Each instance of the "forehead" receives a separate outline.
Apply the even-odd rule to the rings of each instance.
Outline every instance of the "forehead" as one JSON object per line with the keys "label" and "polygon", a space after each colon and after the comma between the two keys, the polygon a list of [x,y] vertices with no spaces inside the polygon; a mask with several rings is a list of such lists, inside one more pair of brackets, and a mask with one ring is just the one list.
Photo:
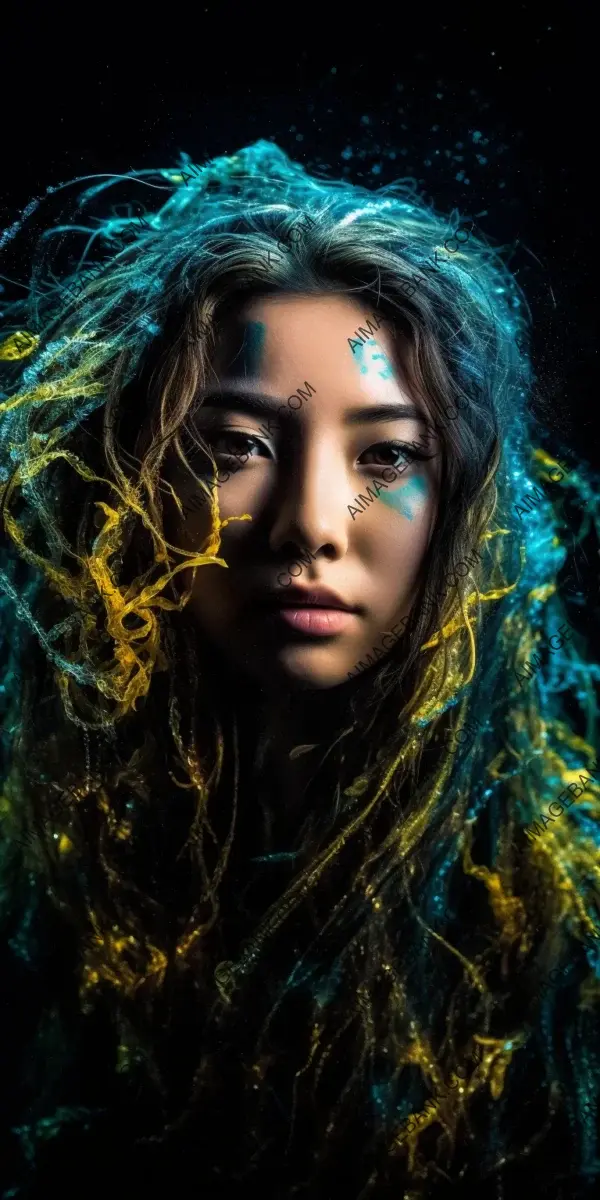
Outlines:
{"label": "forehead", "polygon": [[402,338],[392,334],[369,307],[342,295],[326,294],[314,296],[283,295],[251,299],[236,315],[229,324],[216,365],[219,373],[234,378],[254,375],[286,388],[292,377],[307,378],[309,371],[320,378],[324,386],[341,394],[377,394],[378,398],[408,392],[408,384],[401,361]]}

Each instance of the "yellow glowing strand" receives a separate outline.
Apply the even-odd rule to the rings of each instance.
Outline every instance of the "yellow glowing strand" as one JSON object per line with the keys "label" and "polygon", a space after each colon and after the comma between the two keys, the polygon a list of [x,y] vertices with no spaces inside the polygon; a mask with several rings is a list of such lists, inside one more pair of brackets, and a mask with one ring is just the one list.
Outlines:
{"label": "yellow glowing strand", "polygon": [[292,1096],[292,1104],[289,1124],[290,1128],[287,1145],[288,1151],[290,1146],[292,1138],[297,1105],[298,1091],[298,1084],[300,1079],[308,1070],[313,1061],[319,1046],[323,1028],[320,1024],[314,1024],[311,1034],[311,1043],[307,1060],[305,1064],[295,1072]]}
{"label": "yellow glowing strand", "polygon": [[0,342],[0,361],[16,361],[28,357],[35,349],[39,342],[39,337],[27,331],[24,331],[11,334]]}
{"label": "yellow glowing strand", "polygon": [[[220,530],[232,521],[251,519],[249,514],[216,522],[211,531],[206,553],[183,552],[188,560],[174,566],[152,585],[147,585],[136,599],[125,602],[113,582],[105,561],[118,549],[121,523],[128,508],[135,511],[152,534],[160,549],[158,558],[168,562],[167,544],[146,514],[137,498],[137,493],[127,484],[124,494],[119,487],[86,467],[75,455],[63,450],[48,450],[24,468],[19,467],[7,490],[7,500],[15,487],[27,479],[32,479],[50,462],[64,458],[85,481],[105,483],[118,493],[124,507],[121,514],[103,502],[97,502],[97,507],[105,513],[106,521],[95,541],[95,554],[82,562],[87,571],[82,580],[78,581],[31,550],[26,544],[19,525],[9,512],[5,512],[5,528],[24,558],[47,574],[50,580],[66,598],[82,601],[85,596],[88,575],[96,584],[108,608],[107,630],[117,644],[115,669],[99,673],[97,685],[100,692],[118,702],[122,713],[134,709],[137,699],[148,691],[153,663],[158,652],[159,634],[156,618],[148,606],[177,612],[188,602],[186,593],[178,603],[158,595],[179,571],[210,563],[226,567],[226,562],[215,554],[220,542]],[[142,625],[134,630],[125,630],[122,619],[131,613],[140,616]],[[65,673],[58,676],[58,684],[66,705],[69,680]],[[135,642],[148,658],[148,666],[133,648]]]}
{"label": "yellow glowing strand", "polygon": [[523,915],[523,906],[521,901],[516,897],[506,893],[498,871],[492,871],[487,867],[475,865],[471,857],[472,829],[469,824],[465,834],[465,847],[463,853],[463,863],[465,874],[470,875],[483,882],[487,890],[491,908],[497,921],[501,927],[501,942],[507,942],[511,944],[517,939],[520,923],[517,918]]}
{"label": "yellow glowing strand", "polygon": [[[430,640],[421,646],[421,650],[428,649],[434,647],[440,643],[440,639],[446,639],[460,628],[463,622],[462,613],[451,619],[442,629],[439,633],[435,634]],[[468,598],[467,602],[467,606],[473,605],[473,607],[480,602],[483,603],[500,599],[514,590],[517,584],[512,584],[502,588],[498,588],[486,593],[471,593]],[[470,614],[467,620],[470,628]]]}

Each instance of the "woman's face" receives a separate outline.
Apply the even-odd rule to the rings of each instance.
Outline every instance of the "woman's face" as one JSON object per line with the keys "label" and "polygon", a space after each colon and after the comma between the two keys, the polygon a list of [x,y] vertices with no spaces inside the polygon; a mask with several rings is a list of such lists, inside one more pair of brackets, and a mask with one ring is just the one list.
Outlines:
{"label": "woman's face", "polygon": [[[249,514],[252,520],[234,521],[223,531],[220,553],[228,565],[198,568],[189,605],[201,629],[229,660],[264,683],[323,689],[346,682],[349,673],[384,656],[394,643],[393,628],[411,608],[420,567],[435,521],[440,460],[438,442],[419,438],[427,429],[425,405],[410,393],[391,337],[372,312],[347,297],[325,294],[318,296],[283,295],[252,300],[224,329],[215,355],[211,380],[201,392],[192,427],[211,447],[219,472],[218,497],[221,519]],[[187,514],[170,533],[176,544],[200,550],[210,528],[209,505],[184,469],[179,466],[171,477]],[[213,468],[203,452],[187,453],[195,472],[212,484]],[[424,448],[430,459],[409,461],[411,441]]]}

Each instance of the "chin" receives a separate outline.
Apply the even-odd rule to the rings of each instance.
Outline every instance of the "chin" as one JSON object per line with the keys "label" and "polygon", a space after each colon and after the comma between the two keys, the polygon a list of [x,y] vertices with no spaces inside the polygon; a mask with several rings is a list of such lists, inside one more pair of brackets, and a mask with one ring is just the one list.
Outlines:
{"label": "chin", "polygon": [[270,679],[299,690],[311,689],[324,690],[339,686],[347,681],[347,672],[352,669],[353,662],[347,661],[347,655],[342,656],[327,647],[291,645],[274,652],[269,659],[266,673],[264,660],[259,664],[253,664],[254,670],[264,678],[267,672]]}
{"label": "chin", "polygon": [[290,681],[294,681],[300,686],[323,690],[336,687],[348,681],[347,674],[352,668],[354,660],[348,662],[348,656],[326,646],[292,646],[284,649],[277,656],[281,667]]}

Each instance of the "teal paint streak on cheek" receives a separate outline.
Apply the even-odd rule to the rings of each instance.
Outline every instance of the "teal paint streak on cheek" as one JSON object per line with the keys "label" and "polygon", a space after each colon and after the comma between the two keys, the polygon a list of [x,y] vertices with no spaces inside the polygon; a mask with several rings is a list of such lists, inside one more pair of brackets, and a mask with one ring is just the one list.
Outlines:
{"label": "teal paint streak on cheek", "polygon": [[414,478],[405,486],[393,491],[380,492],[380,499],[391,507],[396,509],[410,521],[424,508],[428,495],[427,481],[422,475]]}
{"label": "teal paint streak on cheek", "polygon": [[243,371],[246,376],[256,376],[260,374],[266,331],[265,323],[258,321],[250,321],[245,325],[242,352]]}

